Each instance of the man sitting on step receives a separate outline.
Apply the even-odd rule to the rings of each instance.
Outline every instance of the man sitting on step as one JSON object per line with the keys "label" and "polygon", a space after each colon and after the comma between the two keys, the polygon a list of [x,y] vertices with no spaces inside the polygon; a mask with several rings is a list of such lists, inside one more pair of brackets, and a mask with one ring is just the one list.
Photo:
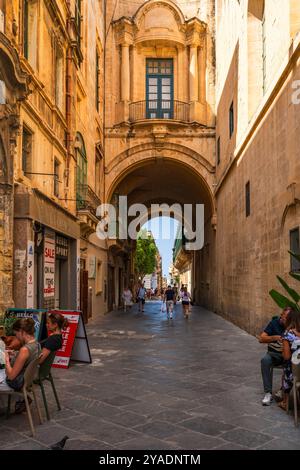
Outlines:
{"label": "man sitting on step", "polygon": [[282,354],[282,336],[285,330],[285,324],[288,313],[292,310],[291,307],[285,307],[279,318],[275,317],[270,321],[259,337],[259,342],[268,344],[268,350],[261,360],[261,370],[264,389],[265,396],[262,400],[262,405],[269,406],[273,400],[272,393],[272,367],[282,365],[284,361]]}

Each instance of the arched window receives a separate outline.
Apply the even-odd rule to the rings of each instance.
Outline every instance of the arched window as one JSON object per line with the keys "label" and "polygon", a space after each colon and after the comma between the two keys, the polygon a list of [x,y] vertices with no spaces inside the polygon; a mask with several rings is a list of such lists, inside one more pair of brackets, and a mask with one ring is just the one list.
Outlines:
{"label": "arched window", "polygon": [[266,39],[265,16],[265,4],[264,0],[249,0],[248,5],[248,25],[247,29],[248,37],[248,116],[250,120],[258,107],[264,94],[266,87]]}
{"label": "arched window", "polygon": [[87,159],[85,146],[83,138],[81,134],[77,132],[76,136],[75,145],[77,161],[76,187],[76,194],[77,208],[78,210],[84,208],[86,200],[87,192]]}

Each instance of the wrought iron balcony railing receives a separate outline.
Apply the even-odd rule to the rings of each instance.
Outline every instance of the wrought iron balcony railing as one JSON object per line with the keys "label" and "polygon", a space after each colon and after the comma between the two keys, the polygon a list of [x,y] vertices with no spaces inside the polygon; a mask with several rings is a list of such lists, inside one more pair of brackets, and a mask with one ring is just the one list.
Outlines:
{"label": "wrought iron balcony railing", "polygon": [[129,118],[130,122],[134,122],[142,120],[151,119],[170,119],[180,121],[189,122],[189,104],[181,101],[176,100],[170,101],[157,101],[153,100],[149,102],[145,100],[143,101],[134,102],[129,105]]}
{"label": "wrought iron balcony railing", "polygon": [[96,214],[97,207],[101,204],[101,201],[98,195],[94,192],[90,186],[83,184],[77,184],[76,198],[77,204],[77,209],[78,211],[83,210],[89,210],[93,215],[97,215]]}

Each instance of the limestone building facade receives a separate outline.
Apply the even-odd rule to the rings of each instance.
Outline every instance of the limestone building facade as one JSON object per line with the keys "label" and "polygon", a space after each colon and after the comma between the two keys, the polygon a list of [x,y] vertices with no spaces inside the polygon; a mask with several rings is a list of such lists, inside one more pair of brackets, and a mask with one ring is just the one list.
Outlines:
{"label": "limestone building facade", "polygon": [[252,333],[257,333],[276,309],[267,292],[276,286],[276,274],[285,275],[300,268],[289,259],[288,249],[299,250],[299,172],[298,153],[300,84],[300,8],[298,0],[12,0],[0,0],[0,311],[7,306],[82,308],[87,319],[93,313],[100,314],[119,306],[124,285],[134,284],[133,243],[129,240],[99,240],[95,232],[99,219],[95,211],[102,202],[112,202],[117,209],[120,194],[128,196],[128,204],[200,204],[204,205],[204,247],[191,253],[179,245],[174,263],[183,273],[188,271],[194,301],[224,316]]}
{"label": "limestone building facade", "polygon": [[0,0],[1,102],[1,183],[0,286],[1,310],[14,305],[21,308],[57,308],[68,309],[81,308],[86,318],[94,311],[106,311],[105,289],[106,263],[106,248],[92,238],[98,221],[95,215],[103,194],[103,134],[104,26],[104,1],[60,0]]}
{"label": "limestone building facade", "polygon": [[[278,310],[268,294],[271,288],[281,289],[276,278],[277,273],[287,280],[289,271],[300,269],[291,262],[288,249],[299,252],[299,160],[298,141],[300,121],[299,98],[300,10],[299,2],[292,0],[247,0],[235,1],[217,0],[216,8],[216,185],[214,193],[217,209],[217,227],[215,238],[210,239],[207,251],[199,255],[199,269],[202,273],[200,296],[205,304],[252,333],[257,333],[274,313]],[[210,284],[208,290],[205,285],[208,280]]]}

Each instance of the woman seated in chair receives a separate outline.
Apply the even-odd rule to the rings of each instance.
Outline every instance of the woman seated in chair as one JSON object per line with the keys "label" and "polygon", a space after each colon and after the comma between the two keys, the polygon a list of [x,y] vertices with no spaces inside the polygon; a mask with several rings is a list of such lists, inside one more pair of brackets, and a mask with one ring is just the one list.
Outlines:
{"label": "woman seated in chair", "polygon": [[49,334],[48,339],[41,341],[42,351],[39,363],[42,364],[51,353],[61,349],[63,343],[62,334],[62,330],[68,326],[68,321],[64,317],[64,316],[57,312],[53,312],[48,315],[47,322],[47,327]]}
{"label": "woman seated in chair", "polygon": [[[40,366],[47,358],[51,353],[61,349],[63,343],[62,334],[62,330],[68,326],[68,322],[59,312],[53,312],[48,315],[47,320],[47,327],[49,334],[48,338],[40,342],[42,349],[39,359]],[[26,410],[25,400],[21,400],[16,403],[15,413],[19,414]]]}
{"label": "woman seated in chair", "polygon": [[5,365],[6,381],[7,385],[17,391],[22,389],[24,381],[24,373],[27,366],[31,361],[38,358],[40,351],[40,347],[34,336],[35,328],[34,320],[31,318],[23,318],[17,320],[13,325],[13,330],[15,333],[17,339],[21,342],[22,346],[16,355],[14,351],[6,350],[5,359]]}
{"label": "woman seated in chair", "polygon": [[282,387],[283,393],[283,400],[278,404],[282,409],[286,410],[288,401],[289,394],[293,386],[293,378],[291,357],[294,352],[300,348],[300,312],[292,310],[288,314],[285,326],[286,328],[282,338],[283,340],[283,353],[284,363],[283,367],[284,371],[283,383]]}

